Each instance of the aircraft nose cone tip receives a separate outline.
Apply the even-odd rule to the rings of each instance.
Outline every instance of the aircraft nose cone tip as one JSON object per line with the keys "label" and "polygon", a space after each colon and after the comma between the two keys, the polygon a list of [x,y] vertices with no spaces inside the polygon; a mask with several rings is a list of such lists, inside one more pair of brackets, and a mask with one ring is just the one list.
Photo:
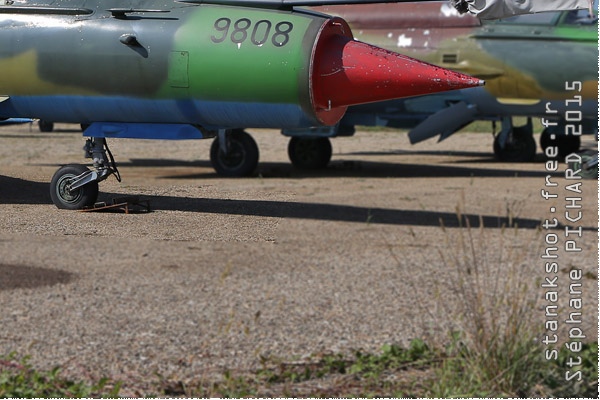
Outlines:
{"label": "aircraft nose cone tip", "polygon": [[359,104],[416,96],[445,91],[481,86],[485,84],[483,80],[424,62],[368,44],[340,36],[333,36],[321,47],[313,76],[314,99],[316,108],[322,110]]}

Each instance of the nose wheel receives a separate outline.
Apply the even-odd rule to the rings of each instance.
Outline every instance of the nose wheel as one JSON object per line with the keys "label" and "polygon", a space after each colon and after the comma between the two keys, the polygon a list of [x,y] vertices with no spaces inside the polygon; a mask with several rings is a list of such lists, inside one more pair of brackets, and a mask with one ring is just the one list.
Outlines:
{"label": "nose wheel", "polygon": [[50,193],[52,201],[58,208],[63,209],[76,210],[91,206],[96,202],[98,195],[98,182],[94,181],[73,190],[72,185],[79,178],[92,172],[84,165],[74,164],[61,167],[54,175],[51,181],[50,188]]}
{"label": "nose wheel", "polygon": [[74,164],[65,165],[56,171],[52,178],[50,186],[50,195],[53,202],[59,209],[75,210],[93,206],[97,199],[99,189],[97,184],[114,174],[119,183],[121,179],[113,157],[108,147],[104,138],[89,138],[84,147],[85,157],[93,159],[93,169],[91,170],[84,165]]}

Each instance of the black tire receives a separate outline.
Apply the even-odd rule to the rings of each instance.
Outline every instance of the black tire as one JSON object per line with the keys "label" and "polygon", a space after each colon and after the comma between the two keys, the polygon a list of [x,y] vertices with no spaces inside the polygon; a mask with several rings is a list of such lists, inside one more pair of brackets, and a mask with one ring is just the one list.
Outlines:
{"label": "black tire", "polygon": [[530,162],[535,159],[536,149],[536,145],[535,140],[532,135],[527,132],[525,128],[518,127],[514,127],[512,132],[507,141],[504,148],[501,148],[499,141],[499,134],[494,140],[493,148],[495,156],[499,161],[508,162]]}
{"label": "black tire", "polygon": [[211,146],[210,153],[210,159],[214,169],[219,175],[229,177],[243,177],[252,175],[258,166],[259,158],[259,150],[257,145],[253,138],[246,132],[242,130],[234,130],[229,135],[229,150],[228,154],[222,153],[220,148],[219,139],[215,138]]}
{"label": "black tire", "polygon": [[[581,144],[581,136],[576,136],[560,134],[554,132],[547,128],[543,130],[543,131],[540,137],[540,146],[545,154],[546,148],[553,145],[558,147],[558,158],[563,159],[570,154],[579,152]],[[553,132],[555,135],[555,139],[553,141],[550,136]]]}
{"label": "black tire", "polygon": [[54,128],[54,123],[43,120],[39,120],[38,122],[38,126],[40,131],[45,133],[52,132]]}
{"label": "black tire", "polygon": [[332,146],[329,138],[323,137],[314,138],[304,137],[292,137],[289,142],[288,149],[288,156],[294,167],[301,169],[317,170],[326,168],[332,157]]}
{"label": "black tire", "polygon": [[77,164],[72,164],[61,167],[54,175],[51,181],[50,188],[50,195],[53,202],[59,209],[63,209],[76,210],[91,206],[96,202],[98,195],[98,182],[92,182],[71,192],[69,192],[66,188],[70,181],[74,178],[89,170],[85,166]]}

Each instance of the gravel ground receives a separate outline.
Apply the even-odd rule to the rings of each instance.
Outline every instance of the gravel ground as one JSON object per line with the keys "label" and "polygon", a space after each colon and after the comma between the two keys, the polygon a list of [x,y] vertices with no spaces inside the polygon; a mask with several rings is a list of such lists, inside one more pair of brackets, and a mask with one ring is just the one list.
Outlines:
{"label": "gravel ground", "polygon": [[[111,178],[100,185],[102,200],[131,193],[149,199],[153,212],[136,214],[75,212],[55,209],[48,196],[50,177],[61,164],[82,162],[83,139],[73,125],[59,125],[53,134],[42,134],[28,125],[0,128],[0,354],[28,354],[36,367],[61,366],[68,373],[84,377],[105,375],[126,381],[122,394],[133,393],[156,379],[155,373],[184,381],[229,369],[243,371],[258,367],[261,357],[291,360],[323,352],[376,351],[385,343],[405,344],[415,336],[443,342],[450,327],[460,323],[461,298],[454,285],[462,256],[471,252],[468,229],[459,227],[457,212],[478,226],[480,218],[486,228],[471,230],[482,278],[480,290],[492,293],[491,285],[505,281],[510,287],[526,281],[531,297],[541,301],[531,309],[531,321],[544,321],[542,278],[546,276],[541,257],[546,232],[536,228],[541,220],[554,216],[540,195],[547,174],[541,157],[536,163],[502,164],[492,160],[490,135],[463,133],[439,144],[433,141],[410,147],[406,135],[392,132],[359,132],[356,137],[335,139],[332,166],[326,171],[305,173],[292,169],[286,157],[287,140],[274,131],[252,131],[262,151],[259,176],[245,179],[223,179],[216,176],[207,160],[209,141],[179,142],[115,140],[108,144],[120,165],[122,184]],[[598,293],[598,182],[582,181],[583,236],[576,241],[582,253],[560,253],[560,304],[568,305],[569,268],[583,269],[583,328],[589,339],[597,339]],[[507,222],[519,228],[500,229]],[[585,136],[584,146],[596,145]],[[563,199],[554,206],[564,211]],[[562,188],[566,181],[556,176]]]}

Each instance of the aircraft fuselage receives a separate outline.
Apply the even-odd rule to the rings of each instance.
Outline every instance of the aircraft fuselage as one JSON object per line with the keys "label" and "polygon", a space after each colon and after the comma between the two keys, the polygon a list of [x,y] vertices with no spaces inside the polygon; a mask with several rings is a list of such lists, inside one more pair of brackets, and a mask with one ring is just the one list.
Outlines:
{"label": "aircraft fuselage", "polygon": [[199,6],[155,1],[143,1],[143,10],[128,12],[121,2],[74,2],[62,2],[59,9],[22,6],[23,11],[13,12],[16,6],[5,6],[0,9],[0,70],[0,94],[10,95],[10,99],[0,105],[0,117],[26,116],[56,121],[84,123],[107,121],[198,124],[206,127],[269,126],[293,126],[319,123],[310,104],[311,52],[320,32],[329,19],[312,13],[296,12],[282,13],[257,9],[208,5]]}

